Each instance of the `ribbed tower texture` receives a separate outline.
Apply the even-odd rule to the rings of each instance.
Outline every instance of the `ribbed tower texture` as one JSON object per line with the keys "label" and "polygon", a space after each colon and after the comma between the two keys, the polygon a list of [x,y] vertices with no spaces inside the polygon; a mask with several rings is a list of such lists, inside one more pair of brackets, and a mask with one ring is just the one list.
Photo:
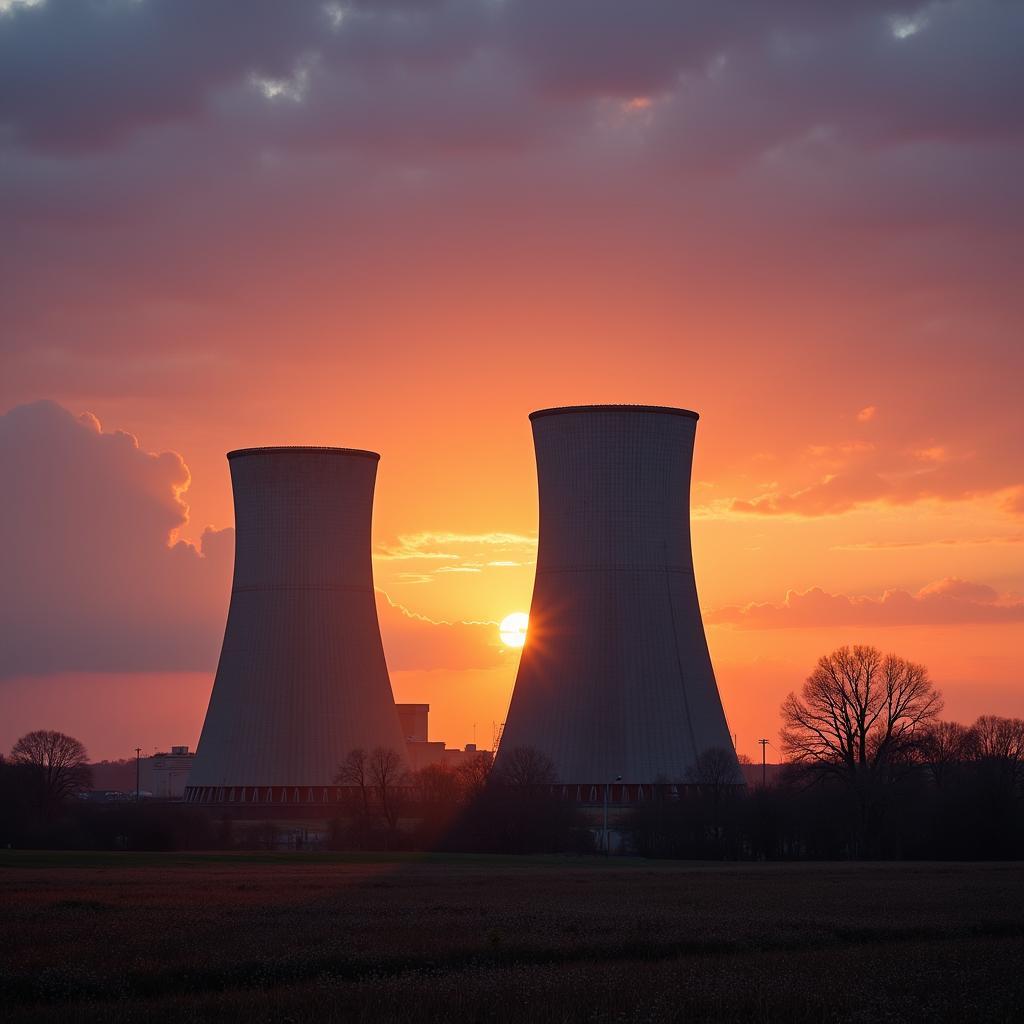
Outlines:
{"label": "ribbed tower texture", "polygon": [[621,778],[624,785],[686,781],[699,754],[716,747],[735,757],[703,630],[694,576],[689,530],[689,490],[697,414],[686,410],[643,406],[586,406],[542,410],[531,414],[538,470],[540,519],[538,561],[527,637],[497,758],[521,745],[535,748],[553,759],[561,784],[603,784]]}
{"label": "ribbed tower texture", "polygon": [[236,518],[235,565],[229,613],[218,670],[189,783],[188,800],[283,802],[326,800],[341,760],[353,748],[389,747],[404,757],[405,749],[383,651],[375,603],[371,562],[371,516],[378,454],[359,450],[320,448],[260,448],[229,452]]}

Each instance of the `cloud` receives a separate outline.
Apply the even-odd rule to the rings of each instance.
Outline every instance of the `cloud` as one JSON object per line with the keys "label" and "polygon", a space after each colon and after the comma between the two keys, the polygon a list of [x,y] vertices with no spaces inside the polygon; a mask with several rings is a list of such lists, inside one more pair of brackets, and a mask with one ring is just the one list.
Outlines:
{"label": "cloud", "polygon": [[952,537],[918,540],[870,541],[832,545],[833,550],[855,551],[860,550],[892,550],[937,547],[1006,546],[1015,546],[1024,544],[1024,532],[1003,535]]}
{"label": "cloud", "polygon": [[[424,531],[400,536],[397,544],[381,546],[374,556],[377,560],[451,560],[461,557],[454,551],[456,547],[478,551],[482,550],[517,551],[522,550],[535,551],[537,538],[525,535],[500,531],[478,534]],[[510,564],[503,562],[494,564]]]}
{"label": "cloud", "polygon": [[951,577],[931,583],[914,593],[897,589],[885,591],[880,597],[831,594],[816,587],[803,592],[789,591],[781,605],[752,603],[741,607],[722,608],[708,616],[708,623],[715,625],[727,625],[749,630],[862,626],[905,626],[1018,623],[1024,622],[1024,598],[1000,595],[990,586]]}
{"label": "cloud", "polygon": [[500,643],[495,622],[453,622],[433,620],[392,601],[386,593],[378,590],[377,606],[388,664],[391,671],[438,670],[459,671],[494,667],[501,664],[507,651]]}
{"label": "cloud", "polygon": [[[188,519],[189,470],[179,453],[147,453],[130,433],[105,430],[89,413],[78,417],[54,402],[42,401],[14,408],[0,417],[0,477],[9,482],[8,498],[0,507],[0,678],[68,672],[125,672],[214,671],[228,606],[233,555],[233,529],[206,529],[198,547],[175,538]],[[386,654],[392,669],[470,669],[500,665],[503,652],[493,623],[432,621],[378,594],[378,610]],[[475,544],[499,549],[522,540],[515,534],[470,535]],[[458,534],[423,535],[412,544],[427,546],[432,538],[460,538]]]}
{"label": "cloud", "polygon": [[56,403],[43,401],[14,408],[0,417],[0,476],[12,485],[0,510],[0,636],[0,677],[72,670],[94,671],[193,670],[214,665],[222,635],[232,559],[232,530],[206,530],[198,547],[174,539],[189,515],[184,496],[190,481],[189,470],[177,452],[144,452],[132,435],[122,431],[104,432],[94,416],[76,417]]}
{"label": "cloud", "polygon": [[[903,506],[929,499],[957,501],[998,494],[1018,487],[1024,468],[994,451],[980,451],[953,443],[924,442],[907,444],[892,436],[881,443],[854,442],[811,446],[803,460],[811,470],[824,468],[829,470],[808,486],[789,491],[776,487],[751,499],[734,499],[730,510],[742,514],[816,516],[841,514],[874,502]],[[1020,512],[1011,495],[1006,504],[1007,511]]]}
{"label": "cloud", "polygon": [[[375,562],[413,563],[411,570],[397,573],[396,579],[403,583],[432,583],[438,575],[459,574],[481,574],[492,569],[515,568],[532,565],[536,550],[536,538],[516,533],[498,531],[478,534],[429,531],[399,536],[397,543],[380,547],[374,555]],[[496,558],[495,555],[513,555],[517,557]],[[445,562],[442,566],[431,563]]]}

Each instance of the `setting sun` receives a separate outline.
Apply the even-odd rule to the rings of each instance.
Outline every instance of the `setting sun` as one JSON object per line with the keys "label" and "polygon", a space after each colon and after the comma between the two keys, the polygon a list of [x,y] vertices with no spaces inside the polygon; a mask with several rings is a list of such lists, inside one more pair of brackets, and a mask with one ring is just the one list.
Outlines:
{"label": "setting sun", "polygon": [[528,623],[528,614],[520,612],[515,612],[506,616],[499,625],[500,638],[507,647],[522,648],[526,639]]}

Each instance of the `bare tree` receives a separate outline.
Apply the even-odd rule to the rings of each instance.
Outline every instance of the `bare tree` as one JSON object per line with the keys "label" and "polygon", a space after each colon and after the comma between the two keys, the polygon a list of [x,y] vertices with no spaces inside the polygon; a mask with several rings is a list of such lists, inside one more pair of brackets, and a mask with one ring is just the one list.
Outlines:
{"label": "bare tree", "polygon": [[479,751],[456,768],[456,773],[466,798],[471,799],[481,794],[485,788],[493,766],[494,758],[493,753],[489,751]]}
{"label": "bare tree", "polygon": [[959,723],[950,721],[937,721],[923,729],[917,743],[917,748],[921,759],[929,771],[936,786],[943,789],[958,769],[969,758],[974,742],[973,731]]}
{"label": "bare tree", "polygon": [[557,783],[557,772],[553,761],[544,753],[531,746],[519,746],[504,755],[495,774],[496,781],[503,785],[521,788],[530,788]]}
{"label": "bare tree", "polygon": [[872,646],[842,647],[821,658],[804,685],[800,697],[791,692],[781,706],[783,750],[792,765],[811,772],[813,777],[830,774],[848,787],[857,800],[857,846],[866,853],[871,832],[884,804],[884,787],[912,768],[917,741],[936,720],[943,707],[942,697],[935,689],[924,666],[893,655],[884,655]]}
{"label": "bare tree", "polygon": [[10,759],[12,763],[31,768],[37,773],[44,797],[49,804],[59,802],[91,785],[91,775],[86,748],[79,740],[57,731],[49,730],[37,730],[24,735],[12,747]]}
{"label": "bare tree", "polygon": [[389,826],[393,829],[397,823],[397,810],[394,797],[394,789],[405,778],[405,767],[402,757],[392,748],[377,747],[369,754],[368,773],[370,782],[376,789],[381,805],[382,811]]}
{"label": "bare tree", "polygon": [[800,698],[791,692],[781,707],[783,750],[792,763],[819,768],[848,780],[887,773],[903,761],[917,739],[936,720],[943,707],[942,697],[933,687],[925,667],[893,655],[884,656],[871,646],[842,647],[821,658],[804,685]]}
{"label": "bare tree", "polygon": [[457,805],[464,791],[457,771],[440,764],[430,764],[415,772],[412,778],[412,783],[416,788],[419,799],[423,805],[433,805],[452,806]]}
{"label": "bare tree", "polygon": [[735,753],[730,749],[719,747],[712,747],[703,751],[687,770],[685,781],[700,786],[717,789],[723,786],[741,784],[741,779],[737,767],[738,762]]}
{"label": "bare tree", "polygon": [[368,818],[370,811],[369,803],[370,789],[370,784],[368,763],[369,759],[366,751],[362,748],[355,748],[348,753],[340,765],[334,779],[335,783],[346,786],[358,787],[361,795],[364,815]]}
{"label": "bare tree", "polygon": [[990,715],[985,715],[978,718],[970,730],[969,755],[990,787],[995,786],[996,790],[1008,795],[1024,780],[1024,720]]}
{"label": "bare tree", "polygon": [[1012,765],[1015,770],[1024,765],[1024,720],[990,715],[985,715],[978,718],[970,730],[971,740],[971,753],[975,759],[997,759]]}

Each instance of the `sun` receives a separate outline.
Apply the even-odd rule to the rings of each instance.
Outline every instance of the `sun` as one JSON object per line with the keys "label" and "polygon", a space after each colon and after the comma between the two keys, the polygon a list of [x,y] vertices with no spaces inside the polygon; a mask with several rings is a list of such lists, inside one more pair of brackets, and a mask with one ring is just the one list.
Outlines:
{"label": "sun", "polygon": [[514,648],[522,648],[527,637],[528,615],[522,612],[515,612],[506,616],[499,625],[500,638],[505,645]]}

